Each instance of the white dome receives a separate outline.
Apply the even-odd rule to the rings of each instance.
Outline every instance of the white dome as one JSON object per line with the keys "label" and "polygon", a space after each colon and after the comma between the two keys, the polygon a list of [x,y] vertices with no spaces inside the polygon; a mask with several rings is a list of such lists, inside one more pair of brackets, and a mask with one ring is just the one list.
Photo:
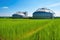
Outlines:
{"label": "white dome", "polygon": [[42,12],[40,11],[45,12],[55,13],[51,10],[46,8],[38,8],[40,9],[36,10],[37,13],[39,11]]}
{"label": "white dome", "polygon": [[17,12],[14,14],[16,14],[20,15],[25,16],[24,12]]}

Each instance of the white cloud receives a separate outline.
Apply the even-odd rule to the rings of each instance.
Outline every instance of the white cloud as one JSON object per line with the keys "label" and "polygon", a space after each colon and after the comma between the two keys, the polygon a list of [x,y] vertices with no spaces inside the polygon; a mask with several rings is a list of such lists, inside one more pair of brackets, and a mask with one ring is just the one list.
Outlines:
{"label": "white cloud", "polygon": [[8,9],[10,7],[5,6],[1,8],[5,9]]}
{"label": "white cloud", "polygon": [[55,3],[47,6],[48,7],[53,7],[60,6],[60,1],[59,3]]}

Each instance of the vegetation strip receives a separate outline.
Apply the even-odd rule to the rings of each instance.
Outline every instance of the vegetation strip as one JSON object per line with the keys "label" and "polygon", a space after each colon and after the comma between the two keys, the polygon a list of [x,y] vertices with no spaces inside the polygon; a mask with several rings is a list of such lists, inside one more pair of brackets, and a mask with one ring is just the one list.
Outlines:
{"label": "vegetation strip", "polygon": [[52,25],[50,23],[54,23],[52,22],[51,22],[45,25],[44,26],[44,27],[37,28],[37,29],[32,31],[25,34],[21,37],[23,39],[31,36],[39,31],[40,31],[45,28],[49,26],[47,25]]}

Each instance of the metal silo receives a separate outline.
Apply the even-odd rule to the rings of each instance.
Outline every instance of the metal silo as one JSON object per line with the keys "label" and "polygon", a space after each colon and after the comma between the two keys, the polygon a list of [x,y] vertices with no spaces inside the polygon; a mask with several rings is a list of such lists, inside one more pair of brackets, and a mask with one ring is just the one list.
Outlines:
{"label": "metal silo", "polygon": [[40,8],[33,13],[33,18],[43,18],[41,19],[46,18],[54,18],[54,14],[55,14],[52,10],[45,8]]}

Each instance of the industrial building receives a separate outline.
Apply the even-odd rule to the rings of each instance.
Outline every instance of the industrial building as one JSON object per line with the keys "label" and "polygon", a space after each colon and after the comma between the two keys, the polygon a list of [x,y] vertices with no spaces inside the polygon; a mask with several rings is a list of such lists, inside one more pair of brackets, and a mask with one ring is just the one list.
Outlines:
{"label": "industrial building", "polygon": [[21,12],[19,11],[15,13],[12,15],[12,17],[17,18],[23,18],[27,17],[27,12]]}
{"label": "industrial building", "polygon": [[41,19],[46,18],[54,18],[54,14],[55,14],[52,10],[45,8],[40,8],[33,13],[33,18],[38,18],[36,19],[43,18]]}

